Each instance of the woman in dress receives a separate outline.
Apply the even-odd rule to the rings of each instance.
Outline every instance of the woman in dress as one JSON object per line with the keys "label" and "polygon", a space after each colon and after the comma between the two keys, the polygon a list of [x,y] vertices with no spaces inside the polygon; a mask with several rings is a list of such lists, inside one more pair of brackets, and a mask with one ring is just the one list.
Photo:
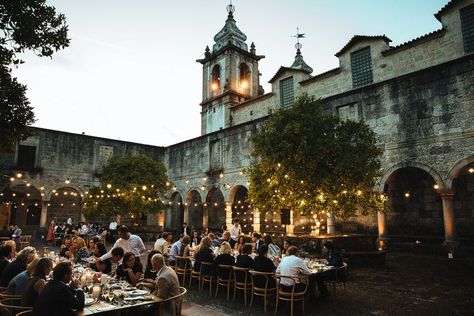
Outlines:
{"label": "woman in dress", "polygon": [[56,221],[55,217],[53,217],[50,222],[50,223],[47,234],[47,242],[49,242],[52,244],[54,244],[55,238],[54,232],[55,232]]}

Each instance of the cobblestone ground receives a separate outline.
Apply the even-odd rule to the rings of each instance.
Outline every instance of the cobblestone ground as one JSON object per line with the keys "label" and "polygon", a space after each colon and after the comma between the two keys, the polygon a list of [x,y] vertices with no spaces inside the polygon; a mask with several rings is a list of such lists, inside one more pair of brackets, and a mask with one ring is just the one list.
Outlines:
{"label": "cobblestone ground", "polygon": [[[347,295],[344,295],[343,288],[338,288],[337,300],[332,298],[310,300],[306,305],[305,315],[377,315],[381,316],[390,315],[415,315],[420,316],[443,315],[474,315],[474,257],[450,260],[444,257],[430,255],[399,253],[388,253],[386,267],[381,269],[367,268],[349,269],[349,275],[347,283]],[[230,302],[226,301],[225,291],[220,292],[218,297],[209,296],[207,287],[201,294],[197,289],[197,285],[188,290],[183,307],[183,315],[187,316],[202,315],[209,316],[232,315],[238,316],[245,315],[263,315],[263,305],[260,299],[255,301],[251,311],[244,305],[242,296],[237,294],[236,301],[232,303],[232,291]],[[287,304],[280,306],[278,315],[289,315],[290,311]],[[275,308],[269,307],[266,314],[273,314]],[[302,315],[300,307],[295,310],[295,315]],[[148,250],[153,246],[147,244]]]}

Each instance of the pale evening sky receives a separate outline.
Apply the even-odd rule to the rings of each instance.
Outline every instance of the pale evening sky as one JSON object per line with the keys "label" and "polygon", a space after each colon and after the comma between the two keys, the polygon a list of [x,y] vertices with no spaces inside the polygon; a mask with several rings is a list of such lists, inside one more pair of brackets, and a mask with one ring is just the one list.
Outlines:
{"label": "pale evening sky", "polygon": [[[66,15],[71,41],[70,47],[55,54],[52,59],[37,57],[29,53],[25,57],[26,63],[13,71],[20,81],[28,86],[27,96],[35,108],[37,119],[35,126],[102,137],[163,146],[200,136],[200,114],[202,66],[194,61],[203,57],[205,45],[212,47],[214,35],[223,27],[227,16],[225,0],[175,0],[171,1],[151,0],[50,0],[46,2]],[[281,65],[290,66],[293,61],[296,27],[307,36],[302,40],[304,60],[314,69],[314,75],[338,66],[338,60],[334,55],[355,35],[385,35],[391,39],[394,46],[440,28],[441,24],[432,16],[446,4],[449,0],[326,0],[236,0],[234,17],[238,27],[248,36],[247,43],[255,42],[257,53],[267,57],[260,61],[261,83],[267,92],[271,91],[268,82]]]}

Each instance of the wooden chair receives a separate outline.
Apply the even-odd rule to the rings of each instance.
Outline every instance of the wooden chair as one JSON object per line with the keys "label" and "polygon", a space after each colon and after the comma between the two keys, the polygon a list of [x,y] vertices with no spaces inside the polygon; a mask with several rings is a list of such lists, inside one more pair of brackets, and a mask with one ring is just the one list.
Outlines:
{"label": "wooden chair", "polygon": [[[229,300],[231,284],[233,283],[232,274],[233,276],[233,266],[231,265],[223,265],[221,264],[217,266],[216,274],[217,272],[216,291],[215,297],[217,297],[219,289],[219,285],[227,288],[227,301]],[[227,278],[221,277],[222,274],[227,274]]]}
{"label": "wooden chair", "polygon": [[[296,277],[284,275],[280,275],[276,274],[275,278],[277,282],[277,296],[275,308],[275,316],[278,310],[279,301],[286,301],[290,302],[291,306],[290,310],[291,310],[290,316],[293,316],[294,312],[294,302],[301,301],[302,303],[302,315],[304,315],[304,298],[308,288],[309,280],[308,276],[304,276]],[[291,291],[283,291],[281,284],[282,279],[290,279],[293,284],[291,287]],[[304,284],[304,288],[297,291],[296,286],[297,283]]]}
{"label": "wooden chair", "polygon": [[191,288],[193,278],[198,280],[198,289],[202,288],[201,287],[201,269],[198,270],[200,271],[194,271],[194,269],[191,270],[191,271],[189,283],[189,288]]}
{"label": "wooden chair", "polygon": [[6,291],[7,287],[0,287],[0,293],[4,293]]}
{"label": "wooden chair", "polygon": [[[203,260],[200,264],[200,271],[201,277],[200,282],[201,286],[200,290],[202,293],[203,288],[205,283],[209,283],[209,295],[212,295],[212,283],[216,281],[212,271],[213,263],[211,262],[203,262]],[[206,265],[211,273],[212,274],[207,275],[203,273],[203,267],[205,267]]]}
{"label": "wooden chair", "polygon": [[28,246],[30,246],[30,243],[32,235],[24,235],[20,236],[20,249],[22,249]]}
{"label": "wooden chair", "polygon": [[[160,316],[164,314],[161,308],[166,309],[170,306],[165,303],[166,302],[173,302],[175,306],[175,311],[174,315],[177,316],[181,316],[182,314],[182,304],[184,297],[184,296],[187,292],[186,288],[182,287],[179,287],[180,292],[181,293],[175,296],[174,296],[162,301],[160,305],[159,311],[157,315],[161,315]],[[169,310],[168,309],[166,315],[170,314],[169,313]]]}
{"label": "wooden chair", "polygon": [[251,277],[249,276],[249,272],[252,268],[243,268],[234,266],[233,268],[234,276],[234,290],[233,301],[235,301],[236,291],[241,289],[244,293],[244,303],[246,307],[247,305],[247,290],[251,291],[252,290],[252,286]]}
{"label": "wooden chair", "polygon": [[182,285],[185,286],[186,276],[187,274],[191,274],[192,270],[192,266],[191,263],[190,258],[181,256],[175,256],[175,266],[174,270],[178,276],[178,280],[182,275]]}
{"label": "wooden chair", "polygon": [[344,295],[347,295],[346,288],[347,268],[347,263],[344,262],[342,266],[337,268],[336,267],[334,278],[326,281],[330,290],[331,291],[334,298],[337,298],[337,294],[336,292],[337,286],[342,286],[344,289]]}
{"label": "wooden chair", "polygon": [[16,314],[16,316],[32,316],[33,314],[33,310],[27,310]]}
{"label": "wooden chair", "polygon": [[[251,275],[252,281],[252,293],[250,305],[250,309],[252,308],[253,300],[254,296],[259,296],[263,297],[264,301],[264,311],[266,314],[266,308],[267,304],[268,296],[276,291],[276,287],[269,287],[269,282],[270,278],[274,276],[274,272],[260,272],[252,270],[248,271]],[[263,287],[258,287],[256,284],[256,280],[259,278],[263,278],[265,281],[265,286]]]}
{"label": "wooden chair", "polygon": [[5,292],[1,292],[3,293],[0,293],[0,300],[5,299],[20,299],[21,301],[22,295],[20,295],[6,294]]}
{"label": "wooden chair", "polygon": [[21,306],[21,298],[5,298],[0,300],[0,310],[6,312],[4,315],[15,315],[20,312],[25,311],[31,311],[33,307],[25,307]]}

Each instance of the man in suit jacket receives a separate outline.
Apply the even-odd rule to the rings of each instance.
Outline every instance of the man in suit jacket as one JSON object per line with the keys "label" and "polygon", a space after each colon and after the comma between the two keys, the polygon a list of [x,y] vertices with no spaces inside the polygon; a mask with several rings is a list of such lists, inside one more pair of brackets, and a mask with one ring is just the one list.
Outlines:
{"label": "man in suit jacket", "polygon": [[53,279],[47,283],[39,295],[33,310],[33,315],[41,316],[45,315],[52,316],[61,316],[76,315],[75,310],[82,310],[84,307],[84,294],[81,289],[77,280],[72,281],[71,287],[65,285],[71,281],[72,269],[69,262],[62,262],[55,266],[53,273]]}
{"label": "man in suit jacket", "polygon": [[[169,267],[164,264],[164,257],[160,254],[156,254],[152,257],[151,261],[153,269],[157,271],[157,277],[155,287],[155,294],[158,298],[163,299],[167,299],[180,294],[179,283],[178,278],[176,273],[173,269]],[[160,315],[167,315],[172,316],[176,315],[176,311],[177,307],[175,301],[168,301],[160,303]]]}

